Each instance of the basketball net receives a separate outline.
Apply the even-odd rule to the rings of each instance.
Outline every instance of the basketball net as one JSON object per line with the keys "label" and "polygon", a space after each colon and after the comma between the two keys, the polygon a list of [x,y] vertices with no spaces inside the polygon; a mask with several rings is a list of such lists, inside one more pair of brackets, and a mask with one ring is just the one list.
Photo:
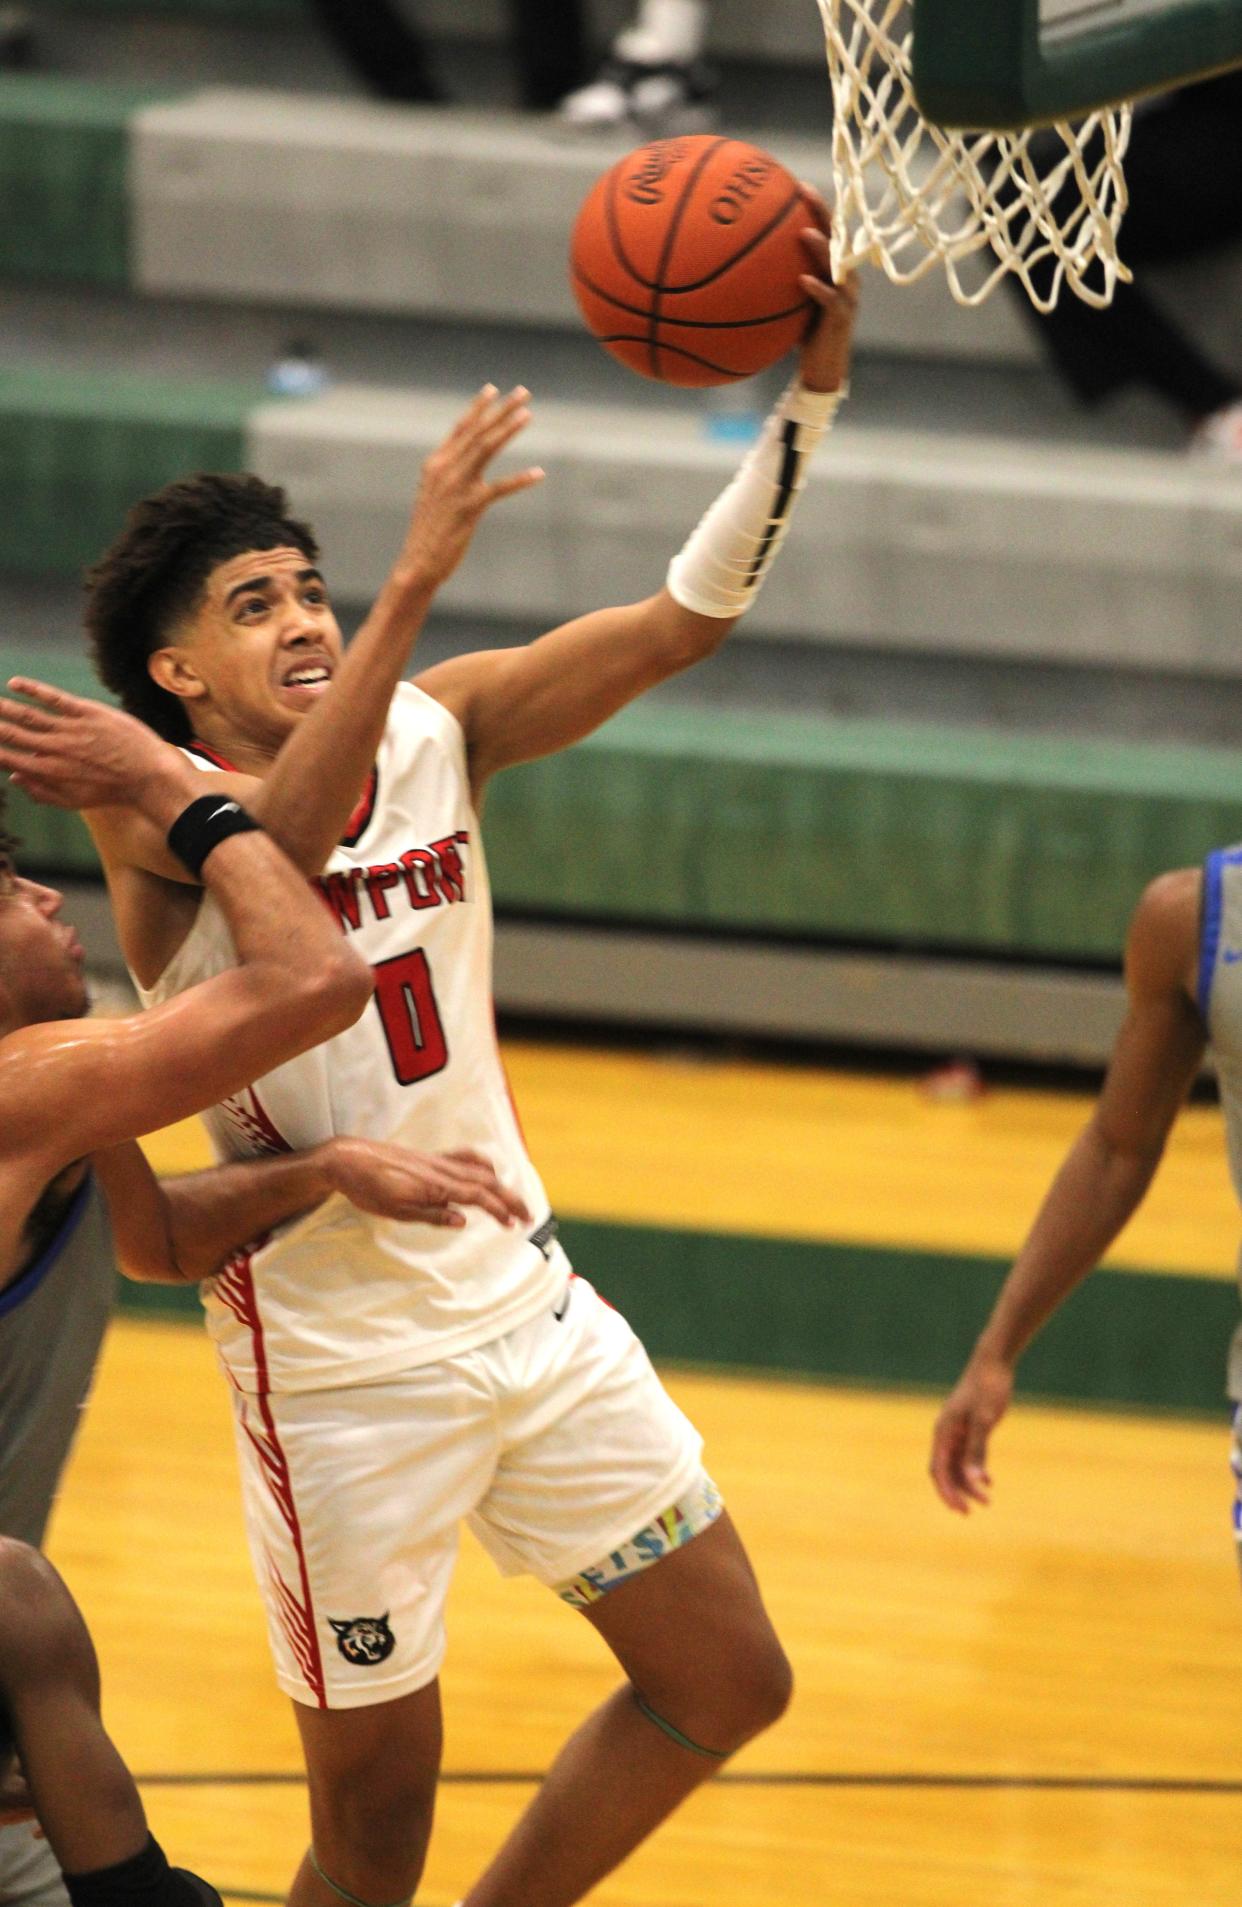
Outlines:
{"label": "basketball net", "polygon": [[[1117,233],[1128,200],[1122,164],[1130,133],[1130,107],[1097,110],[1083,120],[1012,132],[947,129],[924,120],[916,104],[912,81],[912,0],[818,0],[825,27],[833,100],[833,164],[836,195],[832,234],[834,272],[867,261],[881,267],[893,282],[908,285],[943,263],[952,296],[963,306],[979,305],[1007,272],[1019,277],[1038,311],[1053,308],[1064,283],[1091,307],[1108,306],[1118,283],[1132,276],[1117,255]],[[958,267],[976,259],[965,284]]]}

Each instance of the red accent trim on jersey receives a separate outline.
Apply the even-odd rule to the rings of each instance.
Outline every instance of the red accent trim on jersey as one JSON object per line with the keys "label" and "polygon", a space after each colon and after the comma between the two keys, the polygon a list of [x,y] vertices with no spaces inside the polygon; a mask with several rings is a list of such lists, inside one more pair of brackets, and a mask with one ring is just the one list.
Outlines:
{"label": "red accent trim on jersey", "polygon": [[[257,1092],[253,1086],[221,1103],[220,1110],[225,1116],[241,1127],[246,1136],[257,1142],[267,1153],[291,1154],[295,1149],[279,1130],[259,1099]],[[242,1103],[243,1093],[250,1100],[249,1110]]]}
{"label": "red accent trim on jersey", "polygon": [[214,1293],[251,1334],[257,1393],[255,1399],[262,1422],[261,1434],[246,1423],[242,1425],[259,1461],[262,1474],[292,1541],[298,1563],[301,1597],[283,1579],[270,1553],[266,1558],[270,1579],[275,1592],[279,1619],[295,1659],[320,1709],[327,1709],[326,1684],[317,1632],[306,1557],[289,1467],[271,1411],[265,1341],[253,1275],[253,1254],[267,1242],[266,1236],[236,1254],[215,1281]]}
{"label": "red accent trim on jersey", "polygon": [[[373,817],[378,795],[378,768],[373,763],[361,795],[350,816],[339,845],[346,847],[355,847]],[[197,740],[183,745],[186,752],[208,762],[221,770],[232,773],[242,772],[221,753],[203,742]]]}
{"label": "red accent trim on jersey", "polygon": [[227,772],[238,772],[233,765],[225,757],[205,743],[197,741],[184,745],[187,752],[198,757]]}
{"label": "red accent trim on jersey", "polygon": [[346,847],[355,847],[369,825],[375,809],[378,793],[378,768],[373,764],[361,796],[350,817],[340,845]]}

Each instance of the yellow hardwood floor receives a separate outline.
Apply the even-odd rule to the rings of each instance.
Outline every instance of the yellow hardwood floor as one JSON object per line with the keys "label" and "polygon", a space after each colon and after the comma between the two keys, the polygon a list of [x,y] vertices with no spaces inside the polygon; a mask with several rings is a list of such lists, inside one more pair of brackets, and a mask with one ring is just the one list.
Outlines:
{"label": "yellow hardwood floor", "polygon": [[[919,1080],[673,1053],[656,1056],[509,1040],[502,1049],[528,1141],[557,1211],[573,1217],[1006,1257],[1015,1249],[1061,1159],[1089,1113],[1089,1095],[1002,1087],[964,1105],[930,1099]],[[1183,1113],[1151,1194],[1106,1261],[1119,1266],[1231,1277],[1238,1248],[1239,1214],[1227,1177],[1220,1115],[1212,1106],[1194,1106]],[[209,1161],[197,1120],[147,1142],[159,1170],[186,1170]]]}
{"label": "yellow hardwood floor", "polygon": [[[995,1508],[961,1523],[938,1506],[924,1477],[933,1401],[674,1374],[672,1388],[707,1434],[709,1457],[749,1543],[800,1680],[795,1709],[594,1896],[602,1907],[1048,1907],[1201,1907],[1236,1899],[1242,1858],[1242,1732],[1235,1695],[1242,1634],[1230,1535],[1226,1427],[1019,1407],[999,1437]],[[125,1321],[113,1333],[54,1532],[52,1550],[87,1610],[104,1662],[107,1711],[168,1847],[218,1880],[231,1904],[279,1900],[304,1842],[306,1815],[294,1726],[271,1681],[263,1625],[243,1543],[224,1387],[197,1330]],[[559,1210],[582,1217],[1004,1255],[1012,1251],[1090,1102],[1083,1096],[996,1090],[965,1106],[932,1103],[913,1080],[507,1042],[506,1057],[532,1149]],[[502,1584],[467,1539],[451,1609],[446,1780],[423,1902],[455,1902],[530,1793],[528,1781],[615,1677],[588,1627],[530,1583]],[[1114,1254],[1116,1264],[1230,1276],[1238,1229],[1216,1113],[1196,1108],[1185,1115],[1151,1199]],[[202,1134],[191,1124],[149,1142],[163,1170],[205,1163]]]}
{"label": "yellow hardwood floor", "polygon": [[[938,1507],[923,1476],[932,1401],[677,1375],[671,1387],[707,1434],[710,1459],[747,1538],[800,1679],[795,1707],[781,1727],[751,1749],[593,1897],[603,1907],[959,1907],[970,1901],[993,1907],[1203,1907],[1236,1899],[1242,1848],[1242,1727],[1237,1718],[1238,1596],[1230,1549],[1224,1427],[1020,1408],[1000,1435],[995,1508],[962,1523]],[[279,1901],[306,1834],[293,1723],[273,1687],[240,1525],[224,1388],[205,1340],[191,1327],[124,1321],[114,1330],[56,1524],[51,1550],[86,1609],[104,1662],[106,1714],[132,1766],[142,1772],[153,1826],[176,1856],[213,1876],[230,1902]],[[588,1626],[530,1583],[501,1584],[480,1550],[467,1541],[451,1610],[446,1781],[423,1901],[434,1907],[456,1900],[531,1791],[517,1776],[534,1773],[615,1676]]]}

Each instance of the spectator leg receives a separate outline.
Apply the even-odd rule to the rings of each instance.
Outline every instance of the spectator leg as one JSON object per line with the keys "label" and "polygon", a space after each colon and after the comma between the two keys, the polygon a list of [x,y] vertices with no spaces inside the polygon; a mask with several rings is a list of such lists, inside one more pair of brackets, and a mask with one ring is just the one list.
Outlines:
{"label": "spectator leg", "polygon": [[405,102],[439,102],[446,96],[432,73],[426,45],[416,28],[387,0],[312,0],[313,13],[331,43],[378,97]]}
{"label": "spectator leg", "polygon": [[549,110],[588,78],[590,67],[581,0],[509,0],[510,33],[523,105],[532,110]]}

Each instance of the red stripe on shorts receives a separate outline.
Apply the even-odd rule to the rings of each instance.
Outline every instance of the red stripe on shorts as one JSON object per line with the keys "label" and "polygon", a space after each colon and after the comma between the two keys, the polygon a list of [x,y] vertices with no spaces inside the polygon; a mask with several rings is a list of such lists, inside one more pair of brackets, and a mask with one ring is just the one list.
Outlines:
{"label": "red stripe on shorts", "polygon": [[300,1582],[300,1596],[283,1578],[270,1551],[266,1558],[280,1623],[299,1668],[320,1709],[327,1709],[325,1677],[317,1632],[306,1557],[289,1468],[270,1407],[265,1342],[253,1277],[253,1252],[265,1241],[235,1255],[215,1282],[215,1295],[251,1333],[257,1389],[255,1399],[263,1425],[258,1431],[245,1421],[242,1425],[259,1461],[262,1475],[294,1545]]}

